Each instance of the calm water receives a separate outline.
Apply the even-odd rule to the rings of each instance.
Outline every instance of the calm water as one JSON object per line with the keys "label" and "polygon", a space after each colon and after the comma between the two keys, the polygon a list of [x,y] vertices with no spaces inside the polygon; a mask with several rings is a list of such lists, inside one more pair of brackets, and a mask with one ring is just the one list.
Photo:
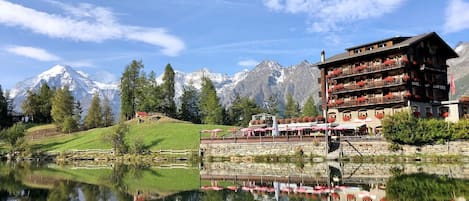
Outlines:
{"label": "calm water", "polygon": [[53,164],[15,163],[0,163],[0,200],[39,200],[60,201],[75,200],[79,201],[130,200],[163,200],[167,201],[200,200],[214,201],[273,200],[370,200],[374,201],[389,200],[408,200],[412,201],[439,200],[469,200],[469,164],[436,164],[428,165],[415,163],[409,164],[372,164],[344,163],[271,164],[261,163],[228,163],[208,163],[194,167],[184,164],[177,164],[172,166],[150,167],[134,165],[102,165],[81,163],[72,165],[60,166]]}

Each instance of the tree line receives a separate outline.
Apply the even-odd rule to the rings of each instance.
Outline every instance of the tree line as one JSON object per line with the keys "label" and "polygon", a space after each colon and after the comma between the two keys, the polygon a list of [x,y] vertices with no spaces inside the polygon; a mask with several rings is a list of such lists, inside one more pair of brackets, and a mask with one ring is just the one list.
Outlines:
{"label": "tree line", "polygon": [[43,83],[38,91],[34,91],[28,90],[26,97],[21,106],[22,110],[27,122],[40,123],[54,123],[60,131],[70,133],[82,129],[88,129],[113,125],[114,119],[111,107],[108,99],[105,97],[102,103],[98,93],[94,94],[89,108],[84,118],[82,118],[83,110],[81,102],[74,97],[71,93],[68,86],[56,89],[50,88],[47,83]]}
{"label": "tree line", "polygon": [[280,113],[279,103],[276,96],[272,96],[267,99],[262,106],[258,105],[253,99],[236,95],[230,107],[226,108],[222,106],[213,83],[208,77],[203,77],[200,91],[196,90],[192,83],[183,87],[182,94],[179,98],[179,106],[175,102],[175,74],[171,64],[167,64],[164,71],[162,83],[157,83],[155,74],[152,70],[148,75],[143,71],[144,65],[141,61],[134,60],[127,65],[120,79],[121,101],[121,118],[128,120],[134,118],[137,111],[148,112],[159,112],[171,117],[195,123],[232,125],[247,126],[251,119],[251,115],[263,112],[281,116],[287,118],[305,116],[318,116],[318,110],[311,95],[302,108],[293,98],[290,94],[287,96],[284,113]]}

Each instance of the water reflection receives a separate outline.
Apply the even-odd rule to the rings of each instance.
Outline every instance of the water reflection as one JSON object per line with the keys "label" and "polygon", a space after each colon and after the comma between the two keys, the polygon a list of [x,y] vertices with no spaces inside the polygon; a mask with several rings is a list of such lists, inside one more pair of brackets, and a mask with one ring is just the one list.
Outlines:
{"label": "water reflection", "polygon": [[413,164],[358,164],[348,163],[290,164],[286,163],[274,164],[252,163],[207,163],[202,169],[187,167],[183,168],[153,167],[135,165],[113,164],[107,165],[85,164],[63,167],[52,164],[8,163],[0,163],[0,200],[38,200],[63,201],[67,200],[80,201],[101,201],[108,200],[117,201],[130,200],[137,201],[150,200],[173,201],[218,201],[271,200],[292,201],[301,200],[316,201],[323,200],[346,201],[417,200],[427,201],[434,200],[469,200],[469,164],[435,164],[431,165]]}

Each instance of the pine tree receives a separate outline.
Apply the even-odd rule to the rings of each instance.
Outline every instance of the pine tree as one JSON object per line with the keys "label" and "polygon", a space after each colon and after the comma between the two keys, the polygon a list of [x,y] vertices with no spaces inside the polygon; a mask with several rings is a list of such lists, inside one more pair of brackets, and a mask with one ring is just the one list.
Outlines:
{"label": "pine tree", "polygon": [[174,100],[175,94],[175,73],[171,65],[172,64],[167,64],[165,68],[165,71],[163,77],[162,89],[163,95],[163,112],[169,116],[170,116],[174,117],[176,112],[176,105]]}
{"label": "pine tree", "polygon": [[202,116],[202,122],[206,124],[222,124],[223,122],[223,109],[220,103],[219,104],[219,99],[216,93],[215,87],[210,79],[206,77],[202,77],[202,87],[200,97],[200,105]]}
{"label": "pine tree", "polygon": [[130,64],[126,66],[124,73],[122,74],[120,86],[121,94],[121,117],[128,120],[134,117],[137,108],[136,101],[137,95],[136,97],[135,89],[138,88],[138,79],[140,76],[140,71],[145,67],[141,61],[137,61],[133,60]]}
{"label": "pine tree", "polygon": [[102,125],[102,118],[101,105],[99,95],[98,93],[95,93],[92,99],[92,101],[89,108],[86,116],[84,122],[85,127],[88,129],[101,127]]}
{"label": "pine tree", "polygon": [[157,84],[156,79],[156,75],[154,71],[151,71],[148,76],[147,85],[147,93],[146,91],[147,98],[146,103],[147,101],[148,107],[151,109],[148,111],[161,111],[159,107],[162,101],[162,97],[163,95],[161,92],[161,87]]}
{"label": "pine tree", "polygon": [[39,98],[37,94],[29,90],[28,89],[27,94],[25,100],[23,101],[21,106],[23,114],[31,118],[30,120],[37,123],[38,122],[39,122],[40,117],[40,112],[39,108],[40,106],[39,101],[40,103]]}
{"label": "pine tree", "polygon": [[182,96],[180,98],[180,102],[179,119],[186,121],[189,121],[193,123],[201,123],[201,118],[199,102],[199,95],[196,89],[191,85],[184,87]]}
{"label": "pine tree", "polygon": [[318,116],[318,114],[319,114],[313,98],[312,96],[309,96],[303,107],[302,114],[302,116]]}
{"label": "pine tree", "polygon": [[67,85],[63,89],[58,89],[52,101],[52,104],[51,115],[54,121],[58,128],[62,129],[64,125],[65,120],[69,121],[69,125],[71,125],[70,120],[71,118],[72,120],[74,105],[74,98],[71,94]]}
{"label": "pine tree", "polygon": [[293,98],[291,94],[288,94],[287,97],[285,107],[285,118],[287,118],[298,117],[299,115],[298,108],[299,108],[298,104]]}
{"label": "pine tree", "polygon": [[47,83],[43,83],[40,89],[38,94],[39,104],[39,122],[49,123],[52,121],[51,112],[51,104],[54,94],[53,90],[49,87]]}
{"label": "pine tree", "polygon": [[232,124],[245,127],[248,126],[249,122],[251,119],[252,115],[260,113],[262,110],[256,103],[255,101],[246,97],[245,97],[240,98],[238,95],[230,108],[230,114],[232,122]]}
{"label": "pine tree", "polygon": [[8,102],[7,97],[4,96],[4,93],[2,88],[0,84],[0,129],[3,128],[7,127],[9,123],[8,105]]}
{"label": "pine tree", "polygon": [[112,110],[110,105],[109,101],[110,100],[106,97],[105,96],[102,104],[103,114],[102,113],[103,121],[103,126],[106,127],[110,126],[114,124],[114,118]]}

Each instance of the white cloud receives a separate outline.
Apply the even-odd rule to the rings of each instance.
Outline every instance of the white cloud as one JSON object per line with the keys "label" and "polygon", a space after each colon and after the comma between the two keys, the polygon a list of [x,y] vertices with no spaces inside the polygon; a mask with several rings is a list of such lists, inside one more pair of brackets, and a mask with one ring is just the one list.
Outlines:
{"label": "white cloud", "polygon": [[46,35],[53,38],[62,38],[80,41],[98,42],[113,39],[125,39],[143,42],[163,48],[162,53],[169,56],[175,56],[185,49],[185,43],[179,38],[170,34],[163,28],[143,27],[120,24],[111,9],[83,3],[76,5],[69,5],[54,1],[47,1],[59,6],[65,11],[65,15],[47,13],[2,0],[0,0],[0,23],[9,26],[15,26],[30,30],[36,33]]}
{"label": "white cloud", "polygon": [[238,62],[238,65],[244,67],[252,67],[257,65],[261,62],[252,59],[248,59],[246,60],[242,60]]}
{"label": "white cloud", "polygon": [[74,67],[95,67],[95,64],[92,62],[88,60],[77,60],[73,61],[63,61],[60,63]]}
{"label": "white cloud", "polygon": [[35,47],[25,46],[10,46],[5,48],[5,51],[18,55],[22,56],[27,57],[41,61],[57,61],[61,58],[43,49]]}
{"label": "white cloud", "polygon": [[446,7],[444,30],[449,33],[452,32],[457,32],[465,29],[469,29],[469,2],[465,2],[461,0],[451,0],[447,8]]}
{"label": "white cloud", "polygon": [[263,0],[264,5],[270,9],[273,10],[278,11],[283,9],[285,7],[281,4],[280,0]]}
{"label": "white cloud", "polygon": [[264,0],[264,5],[271,10],[295,14],[300,13],[304,13],[308,15],[309,30],[315,32],[327,32],[340,30],[340,28],[349,23],[370,18],[380,17],[395,10],[404,0],[359,0],[361,1],[353,0]]}
{"label": "white cloud", "polygon": [[92,79],[100,82],[103,83],[109,84],[117,82],[120,79],[117,76],[107,71],[96,71],[91,77]]}

